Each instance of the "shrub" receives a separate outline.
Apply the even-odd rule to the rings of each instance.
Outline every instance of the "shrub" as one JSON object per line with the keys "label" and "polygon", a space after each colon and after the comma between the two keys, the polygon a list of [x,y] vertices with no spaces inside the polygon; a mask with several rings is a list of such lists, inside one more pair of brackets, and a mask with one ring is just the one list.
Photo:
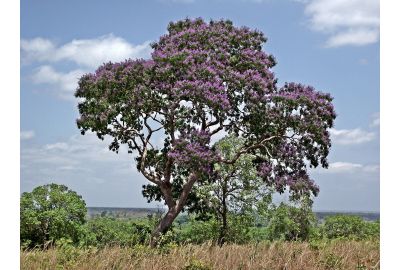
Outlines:
{"label": "shrub", "polygon": [[176,241],[179,243],[185,243],[200,244],[209,241],[213,241],[217,239],[219,230],[219,225],[217,221],[213,218],[206,221],[196,220],[195,217],[191,216],[188,223],[182,226],[182,230],[176,231]]}
{"label": "shrub", "polygon": [[348,238],[358,240],[366,239],[370,238],[379,237],[379,221],[375,222],[371,222],[365,221],[359,216],[347,215],[337,215],[328,217],[327,218],[322,226],[323,236],[329,239],[338,238]]}
{"label": "shrub", "polygon": [[106,217],[99,217],[89,221],[87,224],[87,240],[86,245],[103,246],[110,245],[129,246],[133,246],[137,244],[144,244],[148,238],[150,234],[151,230],[150,225],[144,221],[138,221],[120,220],[112,218]]}
{"label": "shrub", "polygon": [[213,269],[209,266],[205,264],[201,261],[196,259],[193,259],[182,269],[187,270],[210,270]]}
{"label": "shrub", "polygon": [[249,213],[232,213],[228,215],[228,224],[229,224],[226,237],[226,242],[229,243],[243,244],[250,241],[253,233],[252,227],[254,226],[255,220],[254,215]]}
{"label": "shrub", "polygon": [[26,247],[43,246],[47,243],[52,243],[62,238],[67,238],[71,239],[73,243],[79,242],[83,232],[82,226],[85,222],[85,216],[87,211],[85,202],[77,193],[69,189],[65,185],[50,184],[37,187],[31,192],[24,192],[21,197],[20,204],[20,235],[21,245]]}
{"label": "shrub", "polygon": [[272,209],[268,216],[268,222],[267,229],[268,239],[273,240],[305,240],[309,239],[312,233],[316,223],[316,218],[309,207],[296,207],[282,203],[277,207]]}
{"label": "shrub", "polygon": [[[178,243],[182,243],[201,244],[208,241],[217,242],[220,234],[220,224],[218,220],[214,218],[210,218],[209,220],[197,220],[195,216],[191,216],[186,224],[182,225],[180,230],[174,230],[176,236],[175,238]],[[227,243],[233,243],[242,244],[250,241],[255,233],[254,222],[254,217],[248,214],[242,214],[228,213],[228,224],[225,241]]]}
{"label": "shrub", "polygon": [[324,256],[324,257],[321,261],[322,266],[326,269],[330,269],[334,270],[338,269],[342,269],[343,265],[343,258],[339,256],[332,253],[328,253],[328,254]]}

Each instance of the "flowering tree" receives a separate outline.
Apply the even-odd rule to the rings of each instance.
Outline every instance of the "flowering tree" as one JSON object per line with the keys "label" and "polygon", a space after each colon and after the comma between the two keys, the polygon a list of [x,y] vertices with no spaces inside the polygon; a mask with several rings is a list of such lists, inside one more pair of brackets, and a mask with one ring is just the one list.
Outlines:
{"label": "flowering tree", "polygon": [[[160,37],[159,41],[152,45],[153,52],[150,60],[129,60],[119,63],[108,63],[101,66],[93,73],[82,76],[75,96],[81,99],[78,106],[80,114],[77,124],[83,135],[87,130],[95,132],[101,140],[108,135],[114,139],[109,148],[117,153],[121,144],[127,145],[129,153],[136,153],[137,168],[152,185],[158,189],[168,208],[167,212],[153,232],[153,246],[158,236],[169,228],[176,217],[186,205],[194,184],[207,178],[216,163],[233,164],[245,153],[259,154],[256,161],[261,176],[267,184],[282,192],[287,188],[294,194],[309,192],[317,194],[318,188],[307,174],[306,165],[328,167],[327,159],[330,143],[328,128],[332,127],[335,116],[331,95],[315,91],[312,87],[293,83],[288,83],[279,88],[271,69],[275,64],[274,58],[262,51],[262,44],[267,41],[262,32],[242,27],[234,27],[230,21],[212,21],[208,23],[200,19],[187,19],[169,24],[167,34]],[[229,159],[220,156],[210,142],[214,136],[219,136],[221,132],[235,134],[243,139],[243,146]]]}

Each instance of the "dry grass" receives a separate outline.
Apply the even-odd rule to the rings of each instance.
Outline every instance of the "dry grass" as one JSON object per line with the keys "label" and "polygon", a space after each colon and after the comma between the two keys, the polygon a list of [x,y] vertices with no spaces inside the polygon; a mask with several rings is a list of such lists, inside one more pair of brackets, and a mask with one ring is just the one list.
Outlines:
{"label": "dry grass", "polygon": [[[127,248],[111,247],[100,249],[91,249],[83,250],[74,248],[60,249],[50,249],[46,251],[33,250],[29,251],[22,251],[20,256],[21,264],[21,269],[85,269],[89,270],[98,269],[143,269],[150,270],[175,269],[227,269],[231,270],[240,269],[357,269],[379,269],[379,241],[364,241],[360,242],[343,240],[317,244],[289,242],[279,242],[248,245],[227,245],[221,248],[206,244],[198,246],[192,245],[171,248],[166,252],[161,252],[157,250],[151,250],[146,247]],[[187,267],[191,264],[192,268]]]}

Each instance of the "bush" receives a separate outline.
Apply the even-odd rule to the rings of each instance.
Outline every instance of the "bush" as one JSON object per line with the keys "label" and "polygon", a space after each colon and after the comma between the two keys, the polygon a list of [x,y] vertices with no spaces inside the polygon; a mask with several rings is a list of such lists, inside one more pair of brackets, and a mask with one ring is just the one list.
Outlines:
{"label": "bush", "polygon": [[[203,220],[196,220],[195,216],[191,216],[186,224],[182,225],[180,230],[173,230],[176,236],[175,238],[178,243],[182,243],[201,244],[208,241],[217,242],[220,232],[220,226],[219,221],[214,218],[205,221]],[[247,214],[240,214],[228,213],[228,226],[225,241],[227,243],[233,243],[242,244],[250,241],[255,233],[253,227],[255,218]]]}
{"label": "bush", "polygon": [[277,207],[272,209],[268,215],[267,236],[268,240],[305,240],[309,239],[313,232],[313,228],[315,227],[316,223],[316,218],[312,211],[310,207],[296,207],[282,203]]}
{"label": "bush", "polygon": [[213,218],[207,221],[203,221],[197,220],[192,216],[187,224],[183,225],[181,229],[177,231],[175,231],[176,235],[176,241],[179,243],[185,243],[200,244],[209,241],[213,241],[217,239],[219,231],[219,225],[217,221]]}
{"label": "bush", "polygon": [[228,215],[228,224],[229,224],[226,237],[226,242],[229,243],[243,244],[249,242],[252,237],[254,232],[253,228],[255,221],[254,215],[249,213],[232,213]]}
{"label": "bush", "polygon": [[99,217],[88,221],[86,226],[87,228],[86,245],[101,246],[111,245],[128,246],[133,246],[139,244],[144,244],[148,238],[151,232],[151,228],[147,221],[140,221],[120,220],[112,218],[106,217]]}
{"label": "bush", "polygon": [[20,235],[21,245],[25,247],[43,246],[48,243],[53,243],[57,240],[64,238],[71,239],[73,243],[79,242],[83,232],[83,225],[85,222],[85,216],[87,211],[85,202],[77,193],[68,189],[65,185],[50,184],[37,187],[31,192],[24,192],[21,197],[20,204]]}
{"label": "bush", "polygon": [[327,217],[324,223],[321,228],[324,236],[329,239],[340,238],[346,238],[358,240],[367,239],[377,237],[379,237],[379,221],[373,222],[364,221],[361,217],[357,216],[349,215],[337,215],[333,216]]}
{"label": "bush", "polygon": [[193,259],[182,269],[187,270],[210,270],[213,269],[209,266],[205,264],[201,261],[199,260]]}

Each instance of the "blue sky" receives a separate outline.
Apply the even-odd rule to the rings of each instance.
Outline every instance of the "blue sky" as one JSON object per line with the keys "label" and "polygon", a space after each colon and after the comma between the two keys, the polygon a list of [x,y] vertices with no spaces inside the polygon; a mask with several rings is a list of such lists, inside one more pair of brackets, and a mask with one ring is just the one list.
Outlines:
{"label": "blue sky", "polygon": [[125,153],[115,154],[107,151],[107,144],[90,135],[81,136],[75,124],[78,115],[73,95],[77,80],[84,72],[92,72],[100,63],[139,57],[147,58],[150,54],[149,43],[165,33],[168,22],[188,17],[201,17],[205,19],[231,19],[237,27],[244,25],[262,30],[269,39],[263,50],[274,55],[278,63],[274,70],[280,84],[291,81],[309,84],[322,91],[330,92],[335,99],[334,103],[338,116],[335,126],[331,131],[333,145],[329,160],[331,165],[328,170],[318,169],[310,172],[322,189],[313,207],[318,210],[346,210],[379,211],[379,0],[305,0],[301,1],[255,0],[224,0],[202,1],[198,0],[110,1],[22,1],[21,7],[21,192],[32,190],[35,186],[51,182],[62,183],[75,190],[83,196],[89,206],[148,207],[141,194],[141,185],[145,183],[144,178],[136,172],[132,157]]}

